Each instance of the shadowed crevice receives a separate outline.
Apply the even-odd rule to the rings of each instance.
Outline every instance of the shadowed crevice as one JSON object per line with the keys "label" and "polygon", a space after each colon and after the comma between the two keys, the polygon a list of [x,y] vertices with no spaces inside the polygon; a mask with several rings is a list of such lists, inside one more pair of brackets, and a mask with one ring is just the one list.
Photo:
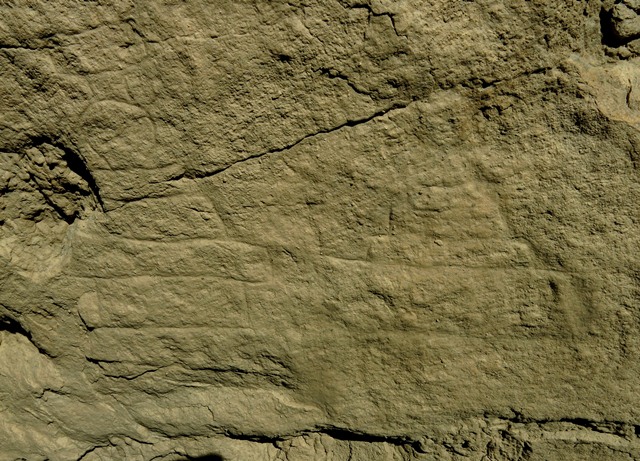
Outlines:
{"label": "shadowed crevice", "polygon": [[9,333],[14,334],[20,335],[26,338],[40,353],[49,357],[54,357],[35,342],[30,331],[25,328],[21,323],[16,320],[8,316],[4,316],[0,318],[0,331],[5,331]]}
{"label": "shadowed crevice", "polygon": [[602,45],[613,48],[619,47],[625,45],[625,40],[623,40],[616,34],[613,22],[613,14],[611,9],[608,10],[603,6],[600,11],[600,16],[599,16],[601,31],[601,41]]}
{"label": "shadowed crevice", "polygon": [[48,144],[58,149],[63,152],[62,158],[66,163],[70,170],[82,178],[88,186],[100,207],[101,211],[105,211],[104,203],[101,196],[99,187],[95,179],[89,169],[86,161],[82,155],[60,141],[49,136],[42,135],[32,138],[30,147],[38,147],[44,144]]}

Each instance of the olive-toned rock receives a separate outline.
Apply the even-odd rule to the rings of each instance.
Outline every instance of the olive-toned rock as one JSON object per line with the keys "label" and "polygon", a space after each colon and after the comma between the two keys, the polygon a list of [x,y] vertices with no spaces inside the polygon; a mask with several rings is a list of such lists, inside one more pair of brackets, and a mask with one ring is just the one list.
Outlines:
{"label": "olive-toned rock", "polygon": [[216,460],[429,460],[433,461],[640,460],[640,57],[639,1],[410,0],[138,1],[0,1],[0,460]]}

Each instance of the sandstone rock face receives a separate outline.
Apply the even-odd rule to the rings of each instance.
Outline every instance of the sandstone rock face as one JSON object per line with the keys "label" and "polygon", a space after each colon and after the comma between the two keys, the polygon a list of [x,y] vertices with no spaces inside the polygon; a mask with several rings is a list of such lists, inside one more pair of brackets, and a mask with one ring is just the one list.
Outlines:
{"label": "sandstone rock face", "polygon": [[289,0],[143,1],[0,0],[0,460],[432,460],[640,460],[640,50],[640,2],[633,0]]}

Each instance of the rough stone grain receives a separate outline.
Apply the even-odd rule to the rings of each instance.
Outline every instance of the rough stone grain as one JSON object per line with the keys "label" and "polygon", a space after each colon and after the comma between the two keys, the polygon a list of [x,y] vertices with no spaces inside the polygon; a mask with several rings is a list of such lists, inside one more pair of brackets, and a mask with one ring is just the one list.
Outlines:
{"label": "rough stone grain", "polygon": [[640,460],[640,2],[633,0],[280,0],[152,1],[0,0],[0,461],[215,460],[416,460],[447,461]]}

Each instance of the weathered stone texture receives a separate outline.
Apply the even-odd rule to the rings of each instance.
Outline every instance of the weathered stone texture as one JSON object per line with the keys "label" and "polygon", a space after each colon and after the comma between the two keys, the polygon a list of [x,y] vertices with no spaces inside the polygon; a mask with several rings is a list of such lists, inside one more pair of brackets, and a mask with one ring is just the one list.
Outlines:
{"label": "weathered stone texture", "polygon": [[633,0],[280,0],[152,1],[0,0],[0,460],[428,460],[437,461],[640,460],[640,2]]}

